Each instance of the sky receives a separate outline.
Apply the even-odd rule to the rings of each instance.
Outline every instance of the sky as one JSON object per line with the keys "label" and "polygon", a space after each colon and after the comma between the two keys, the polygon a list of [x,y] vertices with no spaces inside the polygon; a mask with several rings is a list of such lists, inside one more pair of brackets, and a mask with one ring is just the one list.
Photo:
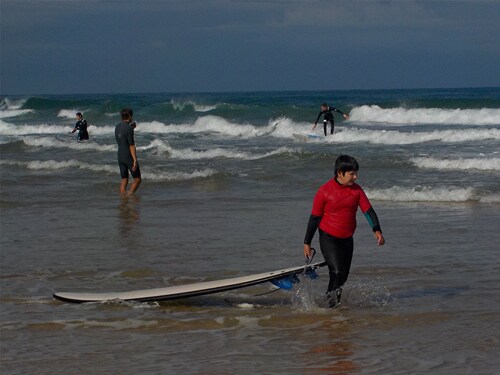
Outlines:
{"label": "sky", "polygon": [[216,92],[308,90],[389,89],[475,87],[500,87],[500,0],[369,1],[301,0],[15,0],[0,0],[0,95],[57,94]]}

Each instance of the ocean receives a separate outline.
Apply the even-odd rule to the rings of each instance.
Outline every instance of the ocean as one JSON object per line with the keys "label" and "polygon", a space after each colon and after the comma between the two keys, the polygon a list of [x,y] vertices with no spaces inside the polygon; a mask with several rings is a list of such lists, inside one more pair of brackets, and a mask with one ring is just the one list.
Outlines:
{"label": "ocean", "polygon": [[[500,88],[334,91],[34,96],[0,96],[1,260],[0,294],[1,374],[493,374],[499,372],[500,330]],[[354,256],[341,307],[329,310],[323,298],[329,276],[325,268],[318,269],[319,280],[303,279],[292,291],[278,290],[267,284],[222,293],[167,302],[136,303],[115,301],[77,305],[53,300],[54,291],[106,292],[153,288],[248,275],[304,264],[302,245],[315,191],[333,176],[333,163],[340,154],[353,155],[361,165],[357,182],[364,188],[379,217],[387,244],[379,248],[363,215],[359,211]],[[118,192],[120,179],[113,131],[123,107],[132,107],[137,125],[135,137],[143,181],[135,197],[123,199]],[[324,137],[321,121],[315,131],[310,130],[323,101],[351,115],[347,121],[336,113],[335,135]],[[90,140],[79,143],[71,132],[79,110],[89,123]],[[317,234],[312,245],[320,250]]]}

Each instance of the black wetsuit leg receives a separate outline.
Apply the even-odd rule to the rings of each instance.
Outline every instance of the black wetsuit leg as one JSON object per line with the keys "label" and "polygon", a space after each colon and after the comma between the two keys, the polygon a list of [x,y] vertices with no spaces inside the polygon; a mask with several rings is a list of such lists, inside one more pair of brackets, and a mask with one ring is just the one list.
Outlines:
{"label": "black wetsuit leg", "polygon": [[328,266],[330,278],[327,293],[329,293],[338,289],[345,283],[348,277],[350,270],[353,254],[353,238],[342,239],[334,237],[320,230],[320,247],[324,258]]}
{"label": "black wetsuit leg", "polygon": [[129,173],[129,171],[133,178],[141,178],[141,173],[139,165],[139,163],[137,163],[136,168],[135,170],[132,169],[133,165],[133,161],[119,159],[118,162],[119,165],[121,178],[128,178]]}
{"label": "black wetsuit leg", "polygon": [[333,134],[334,132],[334,120],[332,120],[334,119],[330,120],[331,128],[331,130],[330,134]]}
{"label": "black wetsuit leg", "polygon": [[327,125],[328,123],[325,119],[323,122],[324,131],[324,135],[327,136]]}

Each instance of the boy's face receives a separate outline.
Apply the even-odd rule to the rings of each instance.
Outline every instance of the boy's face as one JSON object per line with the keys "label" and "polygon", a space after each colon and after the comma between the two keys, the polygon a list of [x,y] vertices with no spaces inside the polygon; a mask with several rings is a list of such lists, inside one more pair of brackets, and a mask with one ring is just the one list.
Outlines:
{"label": "boy's face", "polygon": [[341,185],[350,186],[354,184],[357,178],[357,171],[348,171],[343,174],[340,172],[337,173],[337,180]]}

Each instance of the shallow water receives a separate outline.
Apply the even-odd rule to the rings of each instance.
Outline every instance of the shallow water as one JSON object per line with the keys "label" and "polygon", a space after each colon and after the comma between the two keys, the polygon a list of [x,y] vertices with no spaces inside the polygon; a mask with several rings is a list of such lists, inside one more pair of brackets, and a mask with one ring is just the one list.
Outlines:
{"label": "shallow water", "polygon": [[[289,135],[294,132],[307,134],[310,125],[305,113],[315,118],[318,93],[300,94],[279,93],[194,97],[174,100],[152,96],[139,102],[137,119],[146,118],[136,135],[144,182],[135,198],[121,199],[117,193],[119,180],[112,130],[117,105],[105,104],[105,98],[5,99],[0,129],[1,151],[1,249],[0,254],[1,374],[104,374],[171,373],[202,374],[495,374],[500,366],[499,352],[500,270],[498,261],[500,190],[498,92],[450,91],[431,94],[426,92],[346,93],[339,96],[339,107],[350,109],[354,119],[340,125],[335,138],[304,141]],[[268,284],[212,295],[158,303],[67,304],[51,299],[54,291],[127,291],[247,275],[303,264],[302,242],[315,190],[331,176],[332,162],[339,153],[351,153],[361,164],[359,183],[364,187],[380,218],[387,244],[378,249],[363,216],[359,213],[353,265],[340,308],[328,309],[323,298],[328,279],[326,268],[319,269],[319,280],[304,280],[292,291],[275,290]],[[72,106],[87,109],[95,127],[90,143],[78,144],[53,132],[71,125]],[[443,119],[457,101],[462,107],[448,123],[414,124],[416,119],[440,106]],[[478,110],[477,95],[494,119],[487,123],[462,124],[470,119],[468,110]],[[417,115],[404,110],[397,100],[416,103]],[[292,114],[274,126],[279,110]],[[112,99],[127,102],[128,95]],[[13,115],[11,111],[34,110]]]}

